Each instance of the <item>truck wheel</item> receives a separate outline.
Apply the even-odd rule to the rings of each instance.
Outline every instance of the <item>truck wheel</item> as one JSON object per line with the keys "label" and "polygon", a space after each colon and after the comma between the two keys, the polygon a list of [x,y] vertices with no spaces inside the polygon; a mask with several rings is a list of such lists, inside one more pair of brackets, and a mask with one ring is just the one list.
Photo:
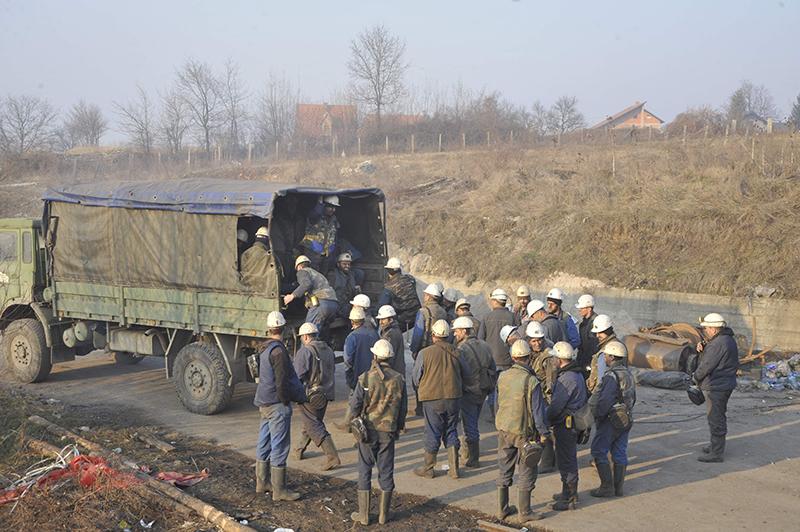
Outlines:
{"label": "truck wheel", "polygon": [[48,377],[52,367],[49,349],[47,348],[44,329],[41,323],[35,319],[26,318],[13,321],[4,332],[3,337],[2,350],[6,355],[8,364],[17,380],[24,383],[40,382]]}
{"label": "truck wheel", "polygon": [[116,364],[121,365],[133,365],[137,364],[142,361],[145,357],[145,355],[140,355],[135,353],[125,352],[113,352],[114,359]]}
{"label": "truck wheel", "polygon": [[177,354],[174,367],[174,376],[177,394],[186,409],[194,413],[206,415],[215,414],[225,409],[232,397],[234,386],[228,384],[229,374],[222,354],[216,346],[198,342],[194,342],[183,347]]}

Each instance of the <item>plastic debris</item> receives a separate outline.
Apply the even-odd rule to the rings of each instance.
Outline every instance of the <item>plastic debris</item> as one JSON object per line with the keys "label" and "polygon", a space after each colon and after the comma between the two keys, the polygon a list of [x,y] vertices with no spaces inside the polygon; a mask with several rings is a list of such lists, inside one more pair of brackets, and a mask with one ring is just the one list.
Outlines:
{"label": "plastic debris", "polygon": [[[796,354],[789,359],[767,364],[762,369],[762,376],[761,383],[770,389],[775,390],[783,390],[787,389],[800,390],[800,354]],[[764,389],[760,385],[759,389]]]}
{"label": "plastic debris", "polygon": [[200,482],[209,476],[209,471],[204,469],[198,473],[179,473],[174,471],[166,472],[160,472],[154,477],[157,479],[168,483],[178,487],[190,487]]}
{"label": "plastic debris", "polygon": [[149,522],[145,522],[145,520],[141,519],[138,525],[145,529],[152,529],[154,522],[155,524],[155,520]]}

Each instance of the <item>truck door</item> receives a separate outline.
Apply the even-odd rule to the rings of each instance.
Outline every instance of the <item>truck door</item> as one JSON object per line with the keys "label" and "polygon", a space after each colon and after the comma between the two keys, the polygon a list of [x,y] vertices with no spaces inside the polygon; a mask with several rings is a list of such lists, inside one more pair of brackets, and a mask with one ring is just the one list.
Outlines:
{"label": "truck door", "polygon": [[12,301],[20,297],[20,245],[19,230],[15,229],[0,229],[0,310]]}

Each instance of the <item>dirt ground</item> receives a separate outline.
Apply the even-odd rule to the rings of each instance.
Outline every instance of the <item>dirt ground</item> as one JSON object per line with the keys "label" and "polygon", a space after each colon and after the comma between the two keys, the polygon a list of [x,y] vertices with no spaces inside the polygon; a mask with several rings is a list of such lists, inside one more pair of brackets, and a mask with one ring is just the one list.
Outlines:
{"label": "dirt ground", "polygon": [[[727,530],[732,529],[797,530],[796,508],[800,500],[800,455],[796,443],[800,437],[800,401],[796,394],[785,392],[735,392],[729,407],[729,447],[724,464],[701,464],[695,460],[701,446],[708,440],[704,408],[691,405],[683,392],[640,387],[629,451],[630,464],[624,499],[593,499],[587,492],[598,484],[586,446],[579,449],[580,482],[578,511],[556,513],[549,509],[550,496],[561,487],[557,474],[541,475],[534,493],[534,509],[543,512],[542,530],[574,530],[588,525],[597,530]],[[42,398],[60,400],[62,422],[74,428],[84,424],[101,435],[97,439],[116,442],[126,454],[140,455],[158,466],[167,466],[183,471],[209,467],[211,477],[191,489],[201,498],[224,508],[229,514],[251,518],[254,526],[267,530],[278,525],[308,530],[351,528],[346,518],[354,507],[355,454],[351,437],[330,427],[344,464],[340,469],[319,475],[322,454],[315,448],[304,461],[289,460],[291,483],[305,496],[300,502],[277,505],[256,500],[252,493],[252,467],[259,413],[252,405],[254,385],[238,385],[230,408],[217,416],[199,416],[185,412],[176,398],[173,385],[163,377],[162,361],[150,358],[133,367],[117,367],[110,358],[98,352],[55,367],[48,382],[20,387]],[[397,492],[404,494],[393,504],[397,519],[392,526],[397,529],[470,529],[477,516],[455,508],[492,513],[495,505],[495,432],[489,423],[482,421],[481,467],[454,481],[440,470],[435,480],[421,480],[411,472],[422,459],[420,419],[413,417],[397,448],[396,471]],[[131,433],[151,425],[164,437],[177,438],[179,450],[175,456],[164,457],[129,438]],[[329,408],[328,421],[342,418],[344,405],[343,378],[338,378],[337,399]],[[295,415],[292,434],[299,434],[299,421]]]}

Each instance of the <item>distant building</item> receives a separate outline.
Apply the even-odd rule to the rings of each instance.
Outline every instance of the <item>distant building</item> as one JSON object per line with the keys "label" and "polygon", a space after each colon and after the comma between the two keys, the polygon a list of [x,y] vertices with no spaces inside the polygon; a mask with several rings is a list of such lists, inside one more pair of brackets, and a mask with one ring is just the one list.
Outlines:
{"label": "distant building", "polygon": [[328,139],[335,136],[342,139],[354,134],[357,129],[357,116],[356,105],[303,104],[297,104],[295,133],[300,138],[308,140],[319,140]]}
{"label": "distant building", "polygon": [[635,104],[605,119],[591,128],[600,130],[607,129],[623,129],[650,128],[659,129],[665,122],[644,107],[646,102],[636,102]]}

